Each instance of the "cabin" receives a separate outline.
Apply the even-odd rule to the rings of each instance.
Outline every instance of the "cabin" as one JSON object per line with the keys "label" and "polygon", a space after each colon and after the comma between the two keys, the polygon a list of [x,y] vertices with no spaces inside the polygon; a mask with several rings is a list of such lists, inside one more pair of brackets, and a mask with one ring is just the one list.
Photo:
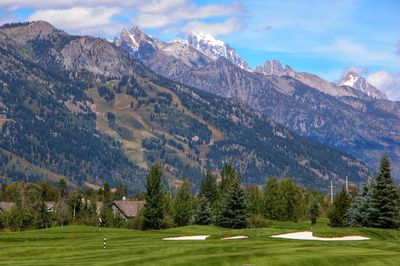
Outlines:
{"label": "cabin", "polygon": [[15,203],[13,202],[0,202],[0,212],[7,211],[15,207]]}
{"label": "cabin", "polygon": [[124,199],[122,200],[117,200],[113,201],[112,208],[115,216],[119,216],[125,220],[127,220],[135,217],[138,216],[140,210],[144,207],[145,201],[132,200],[128,200]]}

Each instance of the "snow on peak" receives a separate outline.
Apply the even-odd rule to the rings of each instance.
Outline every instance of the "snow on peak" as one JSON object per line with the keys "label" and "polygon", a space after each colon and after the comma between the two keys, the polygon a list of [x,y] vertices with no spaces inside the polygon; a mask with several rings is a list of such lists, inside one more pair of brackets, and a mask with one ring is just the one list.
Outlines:
{"label": "snow on peak", "polygon": [[158,40],[153,38],[147,34],[137,27],[134,27],[130,30],[123,29],[121,33],[119,38],[114,38],[114,43],[118,46],[122,48],[129,53],[132,57],[137,58],[145,59],[157,50],[160,43]]}
{"label": "snow on peak", "polygon": [[341,79],[340,85],[344,85],[349,86],[355,88],[356,88],[357,84],[357,83],[359,80],[360,76],[356,73],[352,71],[349,71],[342,80]]}
{"label": "snow on peak", "polygon": [[225,58],[232,63],[246,70],[250,70],[248,63],[244,60],[240,58],[236,51],[227,44],[222,41],[217,39],[211,35],[200,32],[193,32],[188,35],[188,44],[213,59],[216,60],[221,57]]}
{"label": "snow on peak", "polygon": [[362,77],[355,72],[353,71],[349,71],[342,79],[339,84],[341,86],[349,86],[353,88],[361,91],[370,97],[374,99],[388,99],[386,95],[375,87],[369,83],[368,83],[366,79]]}

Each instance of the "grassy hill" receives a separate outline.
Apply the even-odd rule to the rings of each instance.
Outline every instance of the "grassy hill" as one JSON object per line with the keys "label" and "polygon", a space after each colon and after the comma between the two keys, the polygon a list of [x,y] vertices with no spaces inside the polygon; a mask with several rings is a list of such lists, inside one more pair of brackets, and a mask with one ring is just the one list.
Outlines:
{"label": "grassy hill", "polygon": [[[233,230],[206,226],[190,226],[157,231],[140,231],[120,229],[71,226],[21,232],[0,232],[0,265],[7,265],[375,265],[400,265],[400,232],[396,230],[365,229],[361,228],[349,229],[332,229],[327,227],[325,221],[317,224],[314,228],[314,234],[318,236],[363,235],[372,239],[364,241],[316,241],[273,239],[268,236],[276,234],[306,230],[310,229],[308,223],[273,223],[269,228]],[[207,234],[212,235],[205,241],[163,241],[162,238],[167,237],[198,234]],[[220,241],[221,237],[242,234],[249,235],[248,239]],[[107,249],[103,249],[103,235],[107,235]]]}

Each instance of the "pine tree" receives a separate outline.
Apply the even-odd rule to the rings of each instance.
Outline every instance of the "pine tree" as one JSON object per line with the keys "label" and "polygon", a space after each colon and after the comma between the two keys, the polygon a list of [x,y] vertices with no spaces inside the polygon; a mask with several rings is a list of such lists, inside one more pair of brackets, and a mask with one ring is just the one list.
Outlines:
{"label": "pine tree", "polygon": [[161,168],[159,164],[155,164],[151,169],[147,177],[147,181],[146,190],[147,188],[146,197],[146,202],[144,208],[144,229],[160,229],[161,225],[164,215],[163,196],[162,179],[162,172]]}
{"label": "pine tree", "polygon": [[232,228],[243,228],[247,227],[247,209],[245,193],[241,187],[240,183],[234,183],[233,188],[229,192],[221,206],[221,211],[220,209],[218,220],[218,224],[223,227]]}
{"label": "pine tree", "polygon": [[193,211],[193,205],[190,185],[188,181],[186,180],[185,180],[182,186],[178,191],[174,200],[174,212],[173,219],[175,224],[179,226],[185,226],[189,224],[191,220]]}
{"label": "pine tree", "polygon": [[200,188],[200,195],[204,196],[208,201],[212,206],[215,202],[217,198],[218,194],[218,189],[216,181],[216,177],[209,171],[208,171],[205,178],[202,181]]}
{"label": "pine tree", "polygon": [[203,196],[200,197],[200,202],[197,213],[195,223],[201,225],[208,225],[212,223],[212,212],[207,198]]}
{"label": "pine tree", "polygon": [[223,169],[221,172],[221,181],[219,187],[219,193],[220,199],[224,200],[224,198],[237,183],[240,183],[240,178],[236,173],[231,164],[225,164]]}
{"label": "pine tree", "polygon": [[372,224],[370,224],[371,218],[371,208],[372,190],[371,188],[367,183],[364,187],[363,192],[361,195],[357,196],[354,202],[347,212],[348,226],[355,227],[368,227]]}
{"label": "pine tree", "polygon": [[65,179],[60,179],[59,183],[58,184],[58,188],[59,194],[61,198],[65,198],[65,197],[67,193],[67,181],[66,183]]}
{"label": "pine tree", "polygon": [[343,187],[341,191],[336,197],[334,201],[328,216],[330,220],[330,226],[335,227],[343,227],[347,225],[346,216],[347,211],[350,207],[350,201],[349,197],[345,188]]}
{"label": "pine tree", "polygon": [[390,163],[386,154],[381,158],[380,171],[378,175],[376,176],[375,181],[372,187],[371,212],[370,218],[372,227],[383,228],[399,228],[399,196],[397,192],[396,188],[393,183],[393,179],[390,172]]}

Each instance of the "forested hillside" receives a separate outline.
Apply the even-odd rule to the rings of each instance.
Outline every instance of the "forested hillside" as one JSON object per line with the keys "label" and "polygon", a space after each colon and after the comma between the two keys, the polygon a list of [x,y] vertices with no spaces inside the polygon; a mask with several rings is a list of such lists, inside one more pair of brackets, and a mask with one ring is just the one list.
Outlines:
{"label": "forested hillside", "polygon": [[351,157],[293,134],[263,114],[233,100],[229,100],[176,83],[155,74],[139,62],[131,60],[129,55],[107,41],[90,37],[71,36],[43,22],[7,25],[0,28],[0,92],[1,130],[0,145],[2,156],[0,172],[1,180],[39,180],[45,178],[52,180],[65,176],[73,184],[101,185],[105,180],[114,185],[121,181],[131,191],[143,190],[144,176],[143,171],[156,161],[160,161],[167,174],[169,186],[178,185],[184,177],[192,180],[194,189],[198,189],[201,173],[207,170],[219,171],[225,162],[231,162],[246,184],[263,182],[268,175],[287,176],[306,187],[325,187],[329,178],[341,181],[346,175],[354,183],[365,181],[370,175],[368,167]]}

